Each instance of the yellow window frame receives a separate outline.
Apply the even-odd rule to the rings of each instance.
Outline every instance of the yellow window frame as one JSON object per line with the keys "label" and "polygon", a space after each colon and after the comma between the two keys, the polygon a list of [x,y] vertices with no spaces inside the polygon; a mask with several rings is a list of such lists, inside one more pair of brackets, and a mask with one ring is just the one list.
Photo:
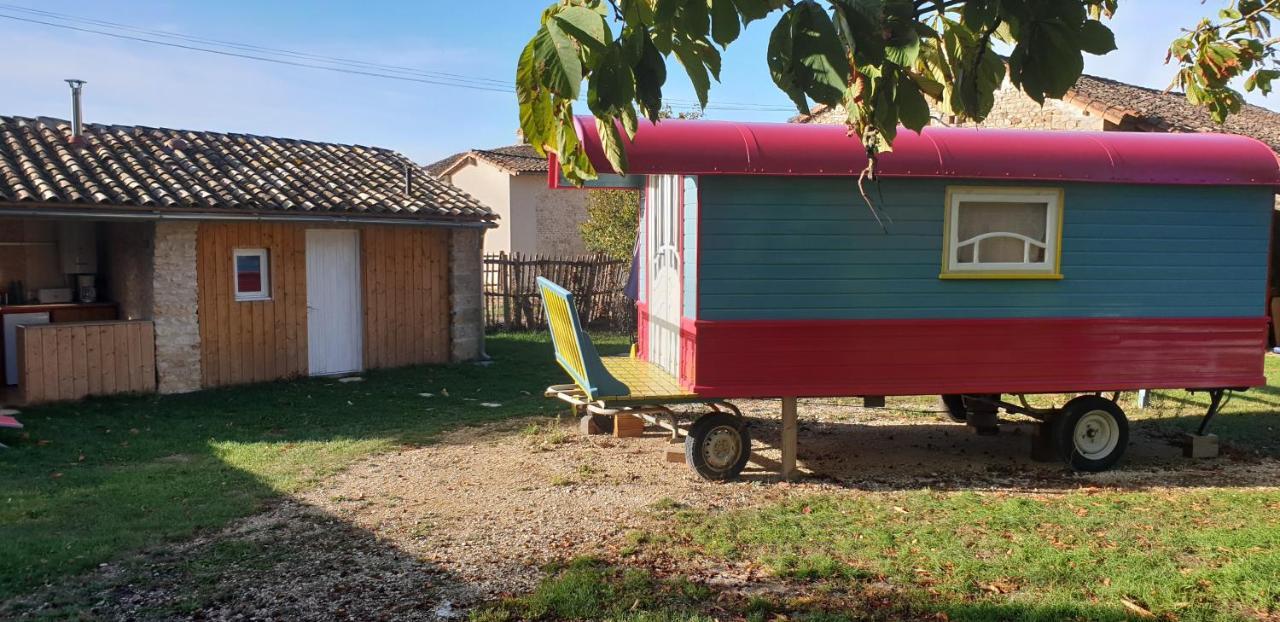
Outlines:
{"label": "yellow window frame", "polygon": [[[1063,278],[1061,267],[1063,240],[1063,217],[1065,209],[1065,191],[1060,187],[1022,186],[1018,187],[960,186],[947,186],[945,195],[941,271],[939,279],[961,279],[978,280],[1001,279],[1058,280]],[[1051,214],[1049,224],[1054,229],[1046,238],[1054,242],[1054,247],[1048,255],[1052,257],[1052,262],[1048,270],[978,270],[958,268],[952,265],[953,245],[952,236],[953,220],[957,217],[958,197],[975,194],[1005,196],[1010,197],[1009,202],[1031,202],[1051,196],[1050,207],[1056,209],[1056,220]]]}

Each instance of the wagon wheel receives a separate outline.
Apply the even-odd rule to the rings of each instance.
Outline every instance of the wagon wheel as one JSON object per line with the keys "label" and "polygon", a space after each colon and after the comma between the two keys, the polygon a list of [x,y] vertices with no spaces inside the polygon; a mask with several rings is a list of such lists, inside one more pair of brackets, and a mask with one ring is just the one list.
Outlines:
{"label": "wagon wheel", "polygon": [[745,466],[750,456],[751,448],[750,436],[743,421],[729,413],[713,412],[702,416],[693,422],[685,439],[685,454],[687,463],[702,478],[715,481],[723,481],[735,479]]}
{"label": "wagon wheel", "polygon": [[1085,395],[1073,399],[1066,404],[1060,413],[1048,419],[1050,440],[1060,458],[1073,470],[1096,472],[1107,470],[1116,464],[1126,451],[1129,440],[1128,421],[1123,411],[1113,400],[1093,395]]}

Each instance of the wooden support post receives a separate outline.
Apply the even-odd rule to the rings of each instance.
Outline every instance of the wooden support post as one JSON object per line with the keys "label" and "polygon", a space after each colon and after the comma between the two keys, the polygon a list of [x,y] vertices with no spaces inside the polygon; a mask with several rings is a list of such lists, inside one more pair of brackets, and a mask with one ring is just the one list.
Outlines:
{"label": "wooden support post", "polygon": [[790,479],[795,475],[797,456],[797,397],[782,397],[782,416],[781,449],[782,454],[781,473],[784,478]]}
{"label": "wooden support post", "polygon": [[1136,405],[1137,409],[1144,409],[1150,406],[1151,396],[1151,392],[1146,389],[1142,389],[1137,392]]}

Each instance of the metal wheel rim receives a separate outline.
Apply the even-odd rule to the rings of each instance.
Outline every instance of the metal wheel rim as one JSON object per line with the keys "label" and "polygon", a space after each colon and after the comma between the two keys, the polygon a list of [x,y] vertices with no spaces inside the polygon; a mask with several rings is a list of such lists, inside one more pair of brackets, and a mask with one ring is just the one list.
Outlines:
{"label": "metal wheel rim", "polygon": [[1077,421],[1072,434],[1073,445],[1077,453],[1084,458],[1092,460],[1104,458],[1112,453],[1118,445],[1120,434],[1119,425],[1112,414],[1102,410],[1094,410],[1085,414]]}
{"label": "metal wheel rim", "polygon": [[711,430],[706,436],[702,444],[702,453],[705,463],[710,467],[718,471],[724,471],[732,468],[739,458],[741,450],[740,434],[734,428],[727,426],[719,426]]}

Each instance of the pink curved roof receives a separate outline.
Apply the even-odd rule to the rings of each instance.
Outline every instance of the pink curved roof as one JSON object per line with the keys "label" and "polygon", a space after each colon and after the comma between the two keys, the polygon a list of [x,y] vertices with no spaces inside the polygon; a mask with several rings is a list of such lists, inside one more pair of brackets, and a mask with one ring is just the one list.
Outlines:
{"label": "pink curved roof", "polygon": [[[1250,138],[1223,134],[1044,131],[929,127],[921,134],[900,130],[892,152],[881,155],[877,169],[885,177],[931,177],[971,179],[1044,180],[1101,183],[1195,185],[1251,185],[1280,187],[1280,167],[1275,154],[1264,143]],[[627,150],[630,174],[654,174],[844,176],[859,174],[868,162],[860,141],[847,137],[844,126],[772,123],[666,120],[655,125],[644,121]],[[592,164],[602,173],[614,173],[604,155],[593,117],[578,117],[576,127]]]}

